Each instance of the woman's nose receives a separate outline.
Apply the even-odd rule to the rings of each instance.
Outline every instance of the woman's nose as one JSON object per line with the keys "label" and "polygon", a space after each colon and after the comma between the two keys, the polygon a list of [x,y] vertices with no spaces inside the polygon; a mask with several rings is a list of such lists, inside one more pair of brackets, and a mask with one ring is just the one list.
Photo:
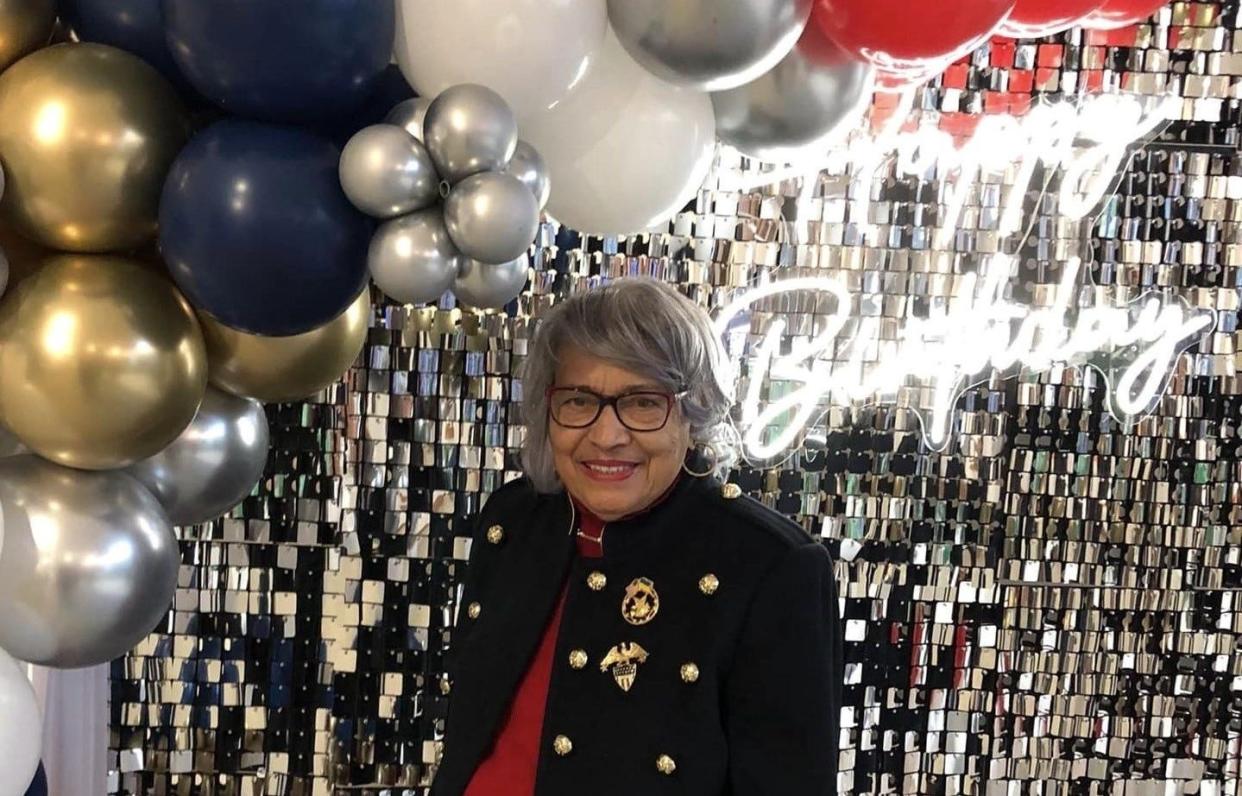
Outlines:
{"label": "woman's nose", "polygon": [[592,442],[601,447],[614,447],[626,444],[630,439],[630,432],[620,421],[614,406],[606,406],[590,429],[589,437]]}

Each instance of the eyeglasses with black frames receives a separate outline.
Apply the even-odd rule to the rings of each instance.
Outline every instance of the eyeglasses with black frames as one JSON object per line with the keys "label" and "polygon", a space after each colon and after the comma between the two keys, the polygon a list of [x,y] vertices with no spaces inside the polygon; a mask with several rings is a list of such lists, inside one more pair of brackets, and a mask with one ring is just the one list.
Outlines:
{"label": "eyeglasses with black frames", "polygon": [[580,429],[589,427],[597,421],[605,407],[612,406],[622,425],[633,431],[642,432],[658,431],[666,426],[675,402],[686,396],[686,392],[675,393],[651,390],[636,390],[613,396],[605,396],[583,388],[573,387],[554,387],[547,390],[549,413],[554,422],[565,428]]}

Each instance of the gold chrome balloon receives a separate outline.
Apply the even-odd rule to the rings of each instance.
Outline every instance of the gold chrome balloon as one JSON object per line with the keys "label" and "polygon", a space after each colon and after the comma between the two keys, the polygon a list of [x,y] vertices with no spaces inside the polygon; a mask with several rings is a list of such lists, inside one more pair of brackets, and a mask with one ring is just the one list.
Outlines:
{"label": "gold chrome balloon", "polygon": [[143,265],[117,257],[63,255],[51,259],[13,288],[0,303],[0,421],[35,452],[57,463],[83,469],[115,469],[160,452],[188,426],[205,394],[208,362],[201,331],[192,309],[167,278]]}
{"label": "gold chrome balloon", "polygon": [[299,335],[272,337],[250,334],[227,327],[204,312],[199,314],[207,346],[211,383],[228,392],[266,402],[292,401],[313,395],[341,378],[358,356],[366,339],[370,316],[370,295],[368,286],[343,313],[319,328]]}
{"label": "gold chrome balloon", "polygon": [[102,252],[131,249],[155,235],[159,197],[170,165],[190,134],[187,113],[171,85],[151,66],[122,50],[98,44],[57,44],[26,57],[0,75],[0,156],[7,182],[0,210],[22,233],[52,248],[76,252]]}
{"label": "gold chrome balloon", "polygon": [[56,0],[0,0],[0,70],[4,69],[25,55],[50,42],[56,18]]}

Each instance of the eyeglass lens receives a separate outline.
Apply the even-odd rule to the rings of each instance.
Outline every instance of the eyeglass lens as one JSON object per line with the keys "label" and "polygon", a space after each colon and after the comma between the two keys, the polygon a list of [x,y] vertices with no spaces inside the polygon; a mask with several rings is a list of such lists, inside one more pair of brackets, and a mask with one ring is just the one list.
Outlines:
{"label": "eyeglass lens", "polygon": [[[666,423],[670,410],[668,396],[660,393],[635,392],[619,396],[615,399],[616,410],[621,423],[634,431],[657,430]],[[580,428],[592,425],[602,412],[603,407],[610,399],[582,391],[558,391],[553,394],[551,406],[554,420],[563,426]]]}

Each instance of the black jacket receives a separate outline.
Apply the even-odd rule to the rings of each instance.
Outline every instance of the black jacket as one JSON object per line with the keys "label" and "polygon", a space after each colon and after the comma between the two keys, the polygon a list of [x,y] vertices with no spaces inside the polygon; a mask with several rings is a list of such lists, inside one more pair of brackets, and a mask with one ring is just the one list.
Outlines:
{"label": "black jacket", "polygon": [[[536,796],[818,796],[836,792],[842,653],[833,565],[825,547],[792,522],[713,480],[683,476],[668,498],[643,516],[606,526],[602,559],[580,558],[576,553],[574,512],[566,494],[538,494],[525,478],[496,491],[480,514],[446,668],[450,694],[442,756],[431,796],[459,796],[488,752],[568,576],[568,595],[555,653],[538,766]],[[637,668],[626,691],[626,663]],[[622,613],[629,589],[629,621]]]}

